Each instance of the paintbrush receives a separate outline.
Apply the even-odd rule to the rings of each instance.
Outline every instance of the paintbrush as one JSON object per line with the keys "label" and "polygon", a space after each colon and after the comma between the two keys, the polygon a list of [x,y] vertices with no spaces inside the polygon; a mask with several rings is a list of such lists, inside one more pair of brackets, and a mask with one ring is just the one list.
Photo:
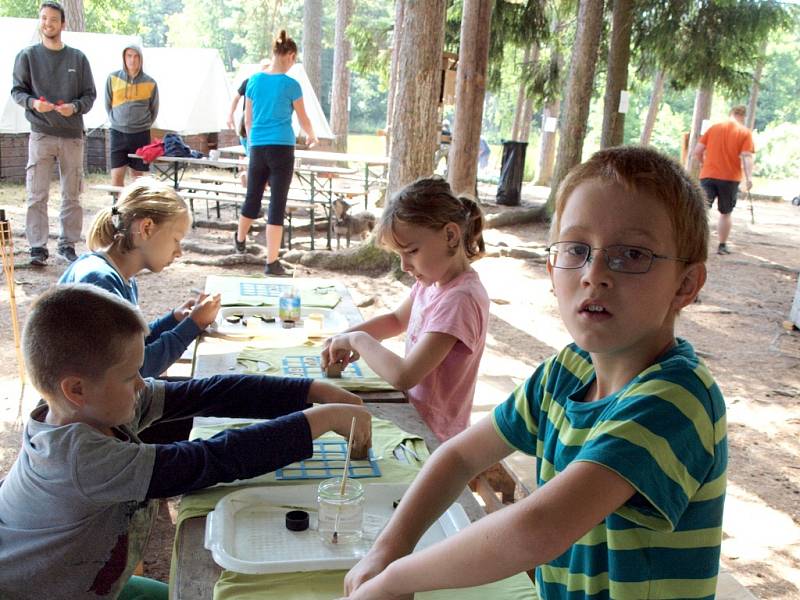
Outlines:
{"label": "paintbrush", "polygon": [[334,529],[331,542],[334,544],[338,544],[338,534],[339,522],[341,511],[341,503],[343,500],[345,492],[350,460],[356,418],[352,417],[351,425],[346,452],[345,462],[343,471],[339,493],[340,498],[340,502],[337,509],[334,525]]}

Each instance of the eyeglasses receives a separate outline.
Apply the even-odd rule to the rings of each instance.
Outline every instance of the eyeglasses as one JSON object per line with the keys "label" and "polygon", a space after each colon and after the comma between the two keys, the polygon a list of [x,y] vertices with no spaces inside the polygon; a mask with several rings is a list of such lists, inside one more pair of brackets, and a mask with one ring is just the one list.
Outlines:
{"label": "eyeglasses", "polygon": [[555,243],[546,248],[550,263],[554,268],[567,269],[579,269],[593,260],[595,251],[603,251],[609,269],[616,272],[635,274],[644,274],[650,270],[654,259],[671,260],[687,263],[688,259],[659,255],[646,248],[626,245],[614,245],[603,248],[593,248],[587,243],[563,241]]}

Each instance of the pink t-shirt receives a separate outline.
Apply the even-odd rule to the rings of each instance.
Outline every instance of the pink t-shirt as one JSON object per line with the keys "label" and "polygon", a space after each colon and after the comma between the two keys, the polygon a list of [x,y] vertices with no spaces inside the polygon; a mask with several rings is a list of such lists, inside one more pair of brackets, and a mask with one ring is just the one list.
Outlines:
{"label": "pink t-shirt", "polygon": [[411,290],[412,308],[406,335],[406,356],[425,333],[434,332],[449,334],[458,340],[443,361],[417,385],[407,391],[408,398],[437,437],[441,440],[446,440],[467,428],[472,407],[479,365],[484,348],[489,314],[489,297],[477,273],[471,268],[443,286],[424,286],[416,282]]}

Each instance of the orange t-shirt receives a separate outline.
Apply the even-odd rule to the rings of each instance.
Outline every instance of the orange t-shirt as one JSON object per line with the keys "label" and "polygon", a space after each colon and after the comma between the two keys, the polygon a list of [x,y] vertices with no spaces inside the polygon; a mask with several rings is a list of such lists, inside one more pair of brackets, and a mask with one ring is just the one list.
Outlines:
{"label": "orange t-shirt", "polygon": [[712,178],[730,181],[742,181],[742,171],[740,153],[745,152],[754,153],[754,146],[751,131],[730,118],[727,122],[718,123],[710,127],[700,138],[699,142],[705,146],[705,155],[699,178]]}

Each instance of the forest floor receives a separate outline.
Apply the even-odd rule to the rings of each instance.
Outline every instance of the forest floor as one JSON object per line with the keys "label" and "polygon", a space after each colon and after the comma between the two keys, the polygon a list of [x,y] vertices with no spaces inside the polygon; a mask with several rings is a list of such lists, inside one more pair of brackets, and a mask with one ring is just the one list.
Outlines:
{"label": "forest floor", "polygon": [[[709,255],[709,279],[701,295],[703,301],[687,308],[678,321],[678,335],[689,339],[710,367],[727,401],[730,457],[721,564],[759,599],[800,598],[800,377],[800,333],[780,326],[788,317],[800,269],[800,209],[786,202],[755,202],[755,224],[751,224],[746,204],[735,210],[731,256]],[[540,222],[486,231],[489,255],[474,264],[492,298],[489,332],[473,410],[473,421],[482,418],[543,360],[570,340],[560,319],[540,255],[547,241],[547,226]],[[262,267],[253,264],[221,267],[192,263],[208,258],[191,250],[160,274],[142,274],[139,278],[141,309],[150,318],[178,305],[211,274],[259,274]],[[17,413],[21,397],[5,281],[0,296],[0,475],[6,474],[18,452],[20,435]],[[7,209],[16,233],[16,293],[20,322],[24,322],[32,300],[59,277],[66,265],[53,258],[45,269],[27,268],[27,247],[21,234],[24,217],[24,187],[0,184],[0,206]],[[388,275],[333,272],[301,267],[298,275],[335,278],[349,287],[365,318],[394,307],[409,293],[408,283]],[[145,560],[145,574],[166,580],[174,527],[166,503]],[[198,228],[189,233],[188,241],[223,247],[230,245],[230,232]],[[102,194],[88,190],[84,195],[85,233],[95,211],[110,200]],[[516,456],[513,462],[523,480],[533,481],[532,461]],[[51,233],[57,232],[58,192],[52,188]],[[26,415],[37,396],[29,386],[25,388],[22,415]],[[717,222],[715,211],[711,215],[712,230]],[[547,190],[530,190],[540,197]],[[500,209],[487,204],[487,213]]]}

